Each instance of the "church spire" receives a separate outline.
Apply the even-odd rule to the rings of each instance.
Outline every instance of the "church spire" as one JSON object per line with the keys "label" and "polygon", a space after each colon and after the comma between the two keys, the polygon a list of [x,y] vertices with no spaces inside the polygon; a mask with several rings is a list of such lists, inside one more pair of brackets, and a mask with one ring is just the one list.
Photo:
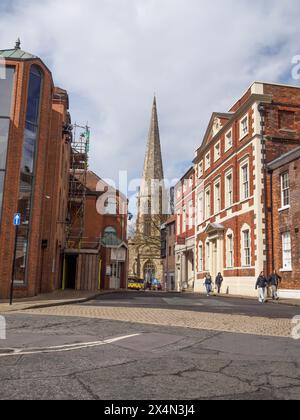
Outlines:
{"label": "church spire", "polygon": [[143,179],[144,181],[157,180],[163,180],[164,176],[163,170],[163,166],[161,148],[159,128],[158,119],[157,107],[157,103],[156,96],[154,96],[152,111],[150,127],[146,154],[144,166]]}

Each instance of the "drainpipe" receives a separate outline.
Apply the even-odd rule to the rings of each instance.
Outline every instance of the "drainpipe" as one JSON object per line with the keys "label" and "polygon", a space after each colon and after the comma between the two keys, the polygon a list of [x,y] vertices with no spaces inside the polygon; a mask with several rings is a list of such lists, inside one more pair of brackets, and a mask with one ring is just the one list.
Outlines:
{"label": "drainpipe", "polygon": [[261,132],[260,132],[262,151],[262,162],[263,166],[264,184],[264,203],[265,225],[265,236],[266,260],[264,270],[266,275],[268,275],[269,259],[269,230],[268,221],[269,217],[268,210],[269,212],[268,205],[268,193],[267,189],[268,185],[267,179],[268,175],[267,166],[266,147],[265,130],[264,132],[265,122],[265,108],[262,103],[258,105],[258,110],[260,114],[261,120]]}

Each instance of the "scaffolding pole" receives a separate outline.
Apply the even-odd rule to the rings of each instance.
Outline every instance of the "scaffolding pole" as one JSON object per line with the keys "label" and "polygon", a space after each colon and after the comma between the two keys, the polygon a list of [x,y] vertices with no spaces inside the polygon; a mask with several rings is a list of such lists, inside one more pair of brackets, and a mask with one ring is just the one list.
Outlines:
{"label": "scaffolding pole", "polygon": [[68,221],[67,230],[67,249],[76,249],[80,252],[82,245],[82,241],[84,233],[85,225],[86,200],[87,184],[88,157],[90,146],[90,128],[88,125],[82,126],[75,124],[74,127],[71,151],[71,165],[70,172],[69,195]]}

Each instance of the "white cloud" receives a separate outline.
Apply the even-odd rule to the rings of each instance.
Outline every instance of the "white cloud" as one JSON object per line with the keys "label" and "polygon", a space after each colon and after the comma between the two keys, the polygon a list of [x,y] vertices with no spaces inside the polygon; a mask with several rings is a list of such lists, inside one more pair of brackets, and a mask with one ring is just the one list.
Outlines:
{"label": "white cloud", "polygon": [[16,0],[10,3],[15,7],[10,13],[0,12],[0,30],[1,48],[11,47],[18,35],[23,39],[22,47],[44,59],[52,69],[55,82],[69,91],[73,119],[85,123],[87,119],[92,127],[91,166],[102,177],[116,177],[119,169],[128,169],[131,177],[141,175],[148,132],[153,92],[157,94],[166,177],[180,176],[183,164],[193,158],[195,149],[200,145],[211,112],[217,110],[226,111],[255,78],[277,82],[290,76],[292,57],[300,53],[299,41],[300,37],[300,4],[298,0],[255,0],[251,3],[247,0],[98,0]]}

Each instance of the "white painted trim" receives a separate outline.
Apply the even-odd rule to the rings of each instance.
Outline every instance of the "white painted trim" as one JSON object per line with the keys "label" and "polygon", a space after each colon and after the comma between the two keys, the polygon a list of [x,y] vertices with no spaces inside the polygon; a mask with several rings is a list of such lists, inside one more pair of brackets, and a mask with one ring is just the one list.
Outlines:
{"label": "white painted trim", "polygon": [[289,205],[284,207],[283,207],[278,210],[278,212],[282,212],[290,209],[292,207]]}
{"label": "white painted trim", "polygon": [[[232,219],[238,216],[240,216],[248,213],[254,210],[255,209],[254,206],[249,207],[249,208],[241,210],[241,211],[233,213],[230,215],[221,219],[220,219],[218,223],[222,224],[222,223]],[[201,230],[201,226],[197,226],[198,230],[200,228],[199,234],[200,233],[204,233],[206,229],[206,227]],[[210,220],[210,219],[216,216],[214,214],[211,218],[207,219],[203,222],[203,224],[207,224]]]}

